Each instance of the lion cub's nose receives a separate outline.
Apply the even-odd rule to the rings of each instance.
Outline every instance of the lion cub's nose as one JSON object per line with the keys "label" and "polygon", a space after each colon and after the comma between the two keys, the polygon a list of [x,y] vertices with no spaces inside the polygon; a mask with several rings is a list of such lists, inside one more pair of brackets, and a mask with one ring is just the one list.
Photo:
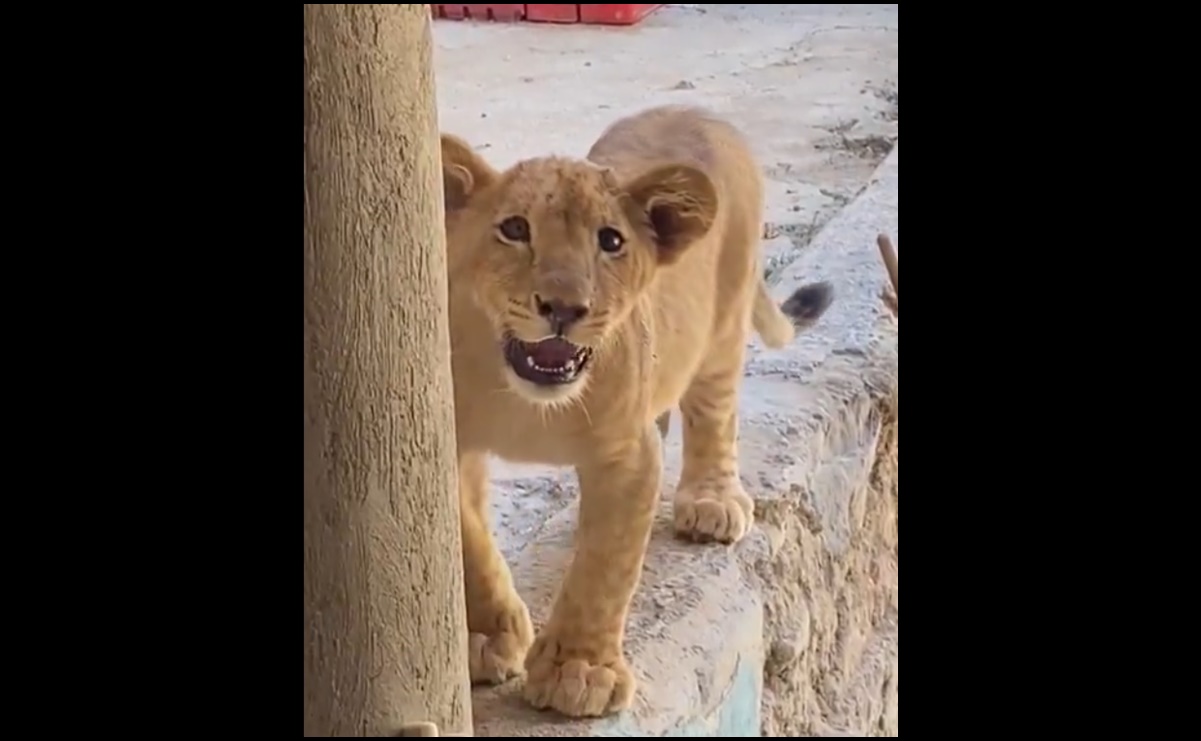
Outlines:
{"label": "lion cub's nose", "polygon": [[540,315],[547,318],[556,334],[562,334],[588,314],[588,307],[581,305],[571,305],[557,299],[544,300],[542,297],[535,295],[536,304]]}

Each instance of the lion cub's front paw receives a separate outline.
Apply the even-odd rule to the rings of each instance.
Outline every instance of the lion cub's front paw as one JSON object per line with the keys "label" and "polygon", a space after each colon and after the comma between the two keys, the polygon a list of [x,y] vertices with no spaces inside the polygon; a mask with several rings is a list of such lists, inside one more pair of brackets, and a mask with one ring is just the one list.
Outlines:
{"label": "lion cub's front paw", "polygon": [[533,638],[533,628],[526,605],[514,595],[513,600],[504,610],[498,611],[495,620],[495,628],[488,633],[470,632],[469,637],[469,670],[472,683],[497,684],[522,673],[524,660]]}
{"label": "lion cub's front paw", "polygon": [[716,541],[723,543],[733,543],[744,537],[753,522],[754,504],[737,479],[731,479],[718,484],[708,483],[683,487],[677,491],[674,501],[674,522],[677,535],[699,542]]}
{"label": "lion cub's front paw", "polygon": [[615,651],[616,659],[606,661],[599,658],[594,652],[565,649],[554,636],[549,634],[538,637],[526,660],[527,674],[523,696],[534,707],[540,709],[552,708],[565,715],[575,717],[597,717],[617,712],[630,706],[633,698],[636,682],[620,653]]}

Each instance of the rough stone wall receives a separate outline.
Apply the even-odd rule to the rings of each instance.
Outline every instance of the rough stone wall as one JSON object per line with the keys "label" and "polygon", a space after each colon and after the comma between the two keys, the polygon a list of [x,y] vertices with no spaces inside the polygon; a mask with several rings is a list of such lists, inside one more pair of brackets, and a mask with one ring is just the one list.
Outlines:
{"label": "rough stone wall", "polygon": [[771,543],[771,553],[752,565],[763,584],[767,654],[764,671],[762,736],[897,736],[898,591],[897,572],[897,422],[891,400],[866,396],[850,419],[865,426],[857,431],[833,421],[823,423],[827,456],[814,472],[811,487],[839,488],[848,505],[845,511],[823,513],[814,503],[813,489],[793,483],[787,495],[762,508],[760,517]]}
{"label": "rough stone wall", "polygon": [[898,726],[898,369],[897,326],[876,297],[886,277],[875,249],[875,234],[882,231],[897,239],[899,152],[894,149],[865,189],[815,240],[812,253],[783,282],[781,294],[816,273],[835,280],[840,294],[828,322],[781,356],[757,353],[748,370],[752,378],[765,376],[802,382],[807,392],[790,406],[780,400],[761,426],[752,418],[746,425],[783,431],[770,446],[762,446],[756,515],[771,544],[766,558],[749,552],[744,559],[759,578],[763,598],[766,653],[762,729],[763,736],[897,736]]}

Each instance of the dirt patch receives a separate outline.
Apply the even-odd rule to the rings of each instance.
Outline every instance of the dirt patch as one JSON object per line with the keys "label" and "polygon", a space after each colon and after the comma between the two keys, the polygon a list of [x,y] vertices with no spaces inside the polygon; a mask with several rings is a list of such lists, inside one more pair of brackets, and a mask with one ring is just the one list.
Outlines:
{"label": "dirt patch", "polygon": [[[788,249],[768,250],[765,260],[765,276],[769,283],[774,281],[781,271],[797,259],[820,229],[862,190],[862,183],[849,183],[828,180],[813,182],[814,170],[800,167],[794,162],[778,162],[765,168],[767,179],[786,183],[785,196],[797,196],[807,184],[809,191],[817,190],[816,196],[799,197],[788,207],[788,211],[808,217],[799,220],[781,219],[765,221],[763,234],[765,241],[786,235],[791,243]],[[868,85],[861,92],[878,102],[867,119],[847,118],[815,127],[829,135],[815,139],[813,146],[814,152],[825,152],[832,166],[845,168],[848,155],[873,167],[883,160],[898,140],[899,91],[896,82],[888,80],[878,86]]]}
{"label": "dirt patch", "polygon": [[769,284],[773,284],[779,272],[798,258],[801,251],[808,247],[813,238],[837,211],[829,209],[825,211],[815,211],[809,223],[793,223],[777,224],[765,221],[763,238],[771,240],[784,235],[790,240],[793,249],[771,251],[765,258],[764,278]]}
{"label": "dirt patch", "polygon": [[[858,119],[850,119],[826,128],[832,135],[815,143],[816,149],[827,151],[844,151],[874,163],[881,162],[898,139],[898,134],[874,133],[855,129],[860,123]],[[889,108],[881,115],[892,115]],[[896,118],[889,119],[895,122]]]}
{"label": "dirt patch", "polygon": [[899,89],[896,81],[888,80],[879,85],[867,85],[862,92],[871,95],[885,105],[874,112],[872,118],[885,124],[882,131],[880,126],[854,118],[843,120],[824,128],[831,134],[815,143],[817,149],[825,151],[844,151],[876,164],[884,158],[898,139],[899,134],[896,126],[899,122]]}
{"label": "dirt patch", "polygon": [[878,115],[884,120],[889,121],[899,121],[899,93],[897,83],[889,81],[879,87],[871,89],[871,92],[888,104],[888,107]]}
{"label": "dirt patch", "polygon": [[863,136],[841,136],[838,144],[840,148],[859,157],[877,162],[883,159],[888,153],[898,138],[894,136],[874,135],[865,135]]}

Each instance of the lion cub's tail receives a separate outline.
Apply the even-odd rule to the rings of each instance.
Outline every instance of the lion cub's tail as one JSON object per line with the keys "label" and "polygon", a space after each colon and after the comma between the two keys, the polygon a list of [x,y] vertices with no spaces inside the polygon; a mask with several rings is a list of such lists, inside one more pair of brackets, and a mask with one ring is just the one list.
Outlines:
{"label": "lion cub's tail", "polygon": [[773,301],[765,282],[760,279],[754,303],[752,321],[755,329],[769,348],[780,348],[792,341],[798,333],[808,330],[824,313],[833,301],[833,288],[827,281],[803,285],[778,307]]}

